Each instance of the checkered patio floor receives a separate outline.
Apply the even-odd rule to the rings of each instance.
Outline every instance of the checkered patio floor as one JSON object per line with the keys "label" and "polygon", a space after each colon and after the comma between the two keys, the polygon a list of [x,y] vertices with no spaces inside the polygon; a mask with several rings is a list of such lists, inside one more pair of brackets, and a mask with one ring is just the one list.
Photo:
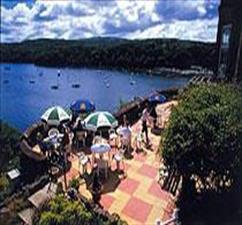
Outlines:
{"label": "checkered patio floor", "polygon": [[[171,194],[161,189],[158,183],[159,154],[157,152],[160,140],[160,137],[150,133],[150,138],[152,145],[152,150],[145,149],[145,151],[140,153],[133,152],[133,158],[125,161],[126,178],[122,179],[116,188],[112,191],[108,193],[102,194],[100,203],[105,209],[111,213],[115,213],[119,214],[121,218],[125,220],[132,225],[138,225],[142,224],[147,225],[153,225],[157,219],[164,221],[170,218],[173,210],[175,206],[173,198]],[[72,166],[70,170],[67,174],[67,179],[69,180],[80,175],[78,169],[79,168],[78,159],[75,155],[71,157]],[[86,184],[82,184],[79,189],[80,193],[91,200],[91,194],[86,188]],[[136,133],[141,129],[141,121],[139,121],[132,127],[132,131]],[[162,106],[167,107],[164,103]],[[113,164],[112,168],[116,166]]]}

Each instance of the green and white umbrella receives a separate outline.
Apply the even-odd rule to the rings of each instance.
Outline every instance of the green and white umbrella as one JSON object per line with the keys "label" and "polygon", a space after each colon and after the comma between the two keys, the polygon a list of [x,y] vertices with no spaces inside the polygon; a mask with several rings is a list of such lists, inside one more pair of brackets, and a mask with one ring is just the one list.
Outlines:
{"label": "green and white umbrella", "polygon": [[111,113],[107,112],[103,111],[105,112],[96,112],[92,113],[84,120],[84,124],[86,128],[86,129],[90,130],[95,131],[99,128],[103,127],[107,127],[114,128],[118,126],[118,122],[115,118]]}
{"label": "green and white umbrella", "polygon": [[70,120],[70,116],[62,107],[58,106],[54,106],[46,110],[46,111],[41,117],[41,119],[48,123],[49,125],[53,125],[57,126],[62,122],[64,122]]}

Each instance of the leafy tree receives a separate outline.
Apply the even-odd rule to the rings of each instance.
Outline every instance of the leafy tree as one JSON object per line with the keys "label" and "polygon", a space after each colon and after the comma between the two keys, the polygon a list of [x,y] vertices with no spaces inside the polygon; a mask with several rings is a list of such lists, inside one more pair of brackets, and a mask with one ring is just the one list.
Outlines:
{"label": "leafy tree", "polygon": [[77,201],[71,201],[67,200],[64,196],[60,195],[55,198],[49,202],[48,206],[46,208],[41,214],[39,222],[39,225],[70,225],[77,224],[75,225],[81,224],[86,225],[84,224],[89,224],[91,223],[92,215],[91,213],[87,211],[81,203]]}
{"label": "leafy tree", "polygon": [[108,218],[98,215],[89,209],[86,209],[83,204],[79,201],[71,201],[67,199],[62,195],[58,195],[52,200],[48,204],[41,213],[39,218],[35,218],[38,220],[38,225],[92,225],[90,224],[97,225],[126,225],[127,223],[121,220],[118,215],[114,215],[114,221],[109,221]]}
{"label": "leafy tree", "polygon": [[214,44],[179,40],[173,39],[158,39],[136,40],[130,40],[115,38],[92,38],[90,39],[85,39],[68,41],[64,40],[54,40],[42,39],[29,41],[25,41],[20,43],[0,43],[1,53],[1,62],[26,62],[44,66],[79,66],[107,68],[128,69],[137,70],[150,69],[160,67],[173,67],[185,69],[189,69],[191,65],[197,65],[213,69],[216,64],[216,49]]}
{"label": "leafy tree", "polygon": [[21,134],[20,133],[20,132],[15,129],[4,123],[0,120],[0,146],[1,144],[0,153],[1,157],[0,158],[0,171],[5,171],[14,167],[18,167],[19,165],[19,152],[17,148],[17,145]]}
{"label": "leafy tree", "polygon": [[230,85],[220,84],[204,85],[194,86],[185,91],[181,96],[178,106],[172,112],[168,127],[165,132],[163,137],[161,153],[168,168],[176,168],[179,173],[183,176],[183,185],[190,181],[197,186],[194,192],[200,192],[205,193],[208,191],[212,191],[219,193],[229,190],[236,184],[238,184],[241,176],[242,135],[242,92],[236,87]]}

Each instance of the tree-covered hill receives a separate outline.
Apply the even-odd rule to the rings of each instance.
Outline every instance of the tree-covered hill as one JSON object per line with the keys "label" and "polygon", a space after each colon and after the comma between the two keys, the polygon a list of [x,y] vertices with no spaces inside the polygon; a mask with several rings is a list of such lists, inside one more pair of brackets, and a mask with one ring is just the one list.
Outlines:
{"label": "tree-covered hill", "polygon": [[44,66],[74,66],[97,67],[104,67],[122,69],[133,69],[137,70],[141,69],[152,69],[162,67],[186,69],[189,69],[191,65],[195,65],[213,69],[216,64],[216,53],[215,44],[198,42],[186,41],[175,39],[157,39],[135,40],[131,40],[115,38],[105,38],[98,37],[94,38],[77,40],[58,40],[42,39],[20,42],[22,43],[1,43],[1,62],[21,62],[32,63]]}

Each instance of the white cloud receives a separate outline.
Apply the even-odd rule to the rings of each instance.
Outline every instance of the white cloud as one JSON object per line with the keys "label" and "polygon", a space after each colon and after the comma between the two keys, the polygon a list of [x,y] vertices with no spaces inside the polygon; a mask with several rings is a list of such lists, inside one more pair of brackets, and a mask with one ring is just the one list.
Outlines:
{"label": "white cloud", "polygon": [[214,41],[216,37],[216,30],[217,16],[210,21],[206,16],[209,10],[215,10],[208,4],[206,0],[182,1],[178,0],[150,1],[149,2],[137,0],[138,1],[121,1],[117,0],[109,1],[95,1],[91,0],[73,1],[58,0],[50,1],[43,1],[36,1],[31,7],[24,3],[19,3],[13,8],[7,9],[1,6],[1,41],[8,42],[39,38],[53,38],[76,39],[97,36],[111,36],[131,38],[145,38],[172,37],[186,39],[208,41]]}
{"label": "white cloud", "polygon": [[126,37],[131,39],[135,38],[142,39],[155,37],[156,38],[177,38],[186,40],[190,40],[208,42],[215,42],[216,40],[217,26],[218,21],[217,18],[215,18],[211,20],[207,19],[203,19],[201,20],[199,19],[191,21],[178,21],[178,20],[163,24],[160,24],[149,28],[143,31],[137,31],[133,33],[128,34]]}

